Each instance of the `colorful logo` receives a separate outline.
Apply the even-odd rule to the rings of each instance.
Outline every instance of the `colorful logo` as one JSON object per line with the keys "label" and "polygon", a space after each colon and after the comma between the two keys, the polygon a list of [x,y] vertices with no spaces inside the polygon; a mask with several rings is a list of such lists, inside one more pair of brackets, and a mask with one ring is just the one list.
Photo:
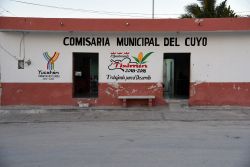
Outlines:
{"label": "colorful logo", "polygon": [[43,55],[45,59],[47,62],[47,70],[54,70],[54,64],[55,62],[58,58],[60,53],[59,52],[55,52],[53,56],[51,58],[48,52],[44,52]]}
{"label": "colorful logo", "polygon": [[[147,61],[146,61],[151,54],[155,52],[148,52],[144,57],[142,52],[139,53],[137,57],[133,56],[129,56],[129,52],[112,52],[110,57],[111,57],[109,66],[108,67],[109,70],[114,70],[119,69],[125,72],[130,72],[135,71],[135,69],[147,69],[148,67]],[[133,69],[134,70],[127,70],[129,69]],[[131,57],[132,57],[134,58],[132,59]],[[137,70],[139,71],[141,70]],[[143,70],[145,71],[147,70]]]}
{"label": "colorful logo", "polygon": [[147,63],[146,59],[154,52],[150,52],[146,54],[145,55],[144,57],[142,52],[140,52],[137,57],[133,56],[132,56],[138,65],[139,64],[143,64]]}

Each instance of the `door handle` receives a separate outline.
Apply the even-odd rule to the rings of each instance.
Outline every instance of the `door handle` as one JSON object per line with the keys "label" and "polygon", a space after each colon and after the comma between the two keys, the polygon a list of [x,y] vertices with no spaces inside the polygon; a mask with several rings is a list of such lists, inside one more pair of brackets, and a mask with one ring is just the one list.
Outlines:
{"label": "door handle", "polygon": [[82,72],[80,71],[75,71],[74,75],[77,76],[81,77],[82,76]]}

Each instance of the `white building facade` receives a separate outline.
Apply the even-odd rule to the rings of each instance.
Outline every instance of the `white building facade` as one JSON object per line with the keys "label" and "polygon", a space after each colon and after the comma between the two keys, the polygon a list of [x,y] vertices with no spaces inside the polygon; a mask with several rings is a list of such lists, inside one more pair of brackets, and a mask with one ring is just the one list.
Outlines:
{"label": "white building facade", "polygon": [[[0,41],[1,105],[76,105],[80,103],[88,103],[93,106],[114,106],[121,105],[122,101],[117,96],[141,96],[154,95],[153,105],[165,105],[169,99],[188,99],[190,105],[235,105],[250,106],[250,77],[247,73],[250,69],[250,18],[220,19],[211,19],[197,20],[193,19],[173,20],[105,20],[63,19],[19,18],[0,18]],[[130,100],[128,105],[142,105],[146,104],[145,100]]]}

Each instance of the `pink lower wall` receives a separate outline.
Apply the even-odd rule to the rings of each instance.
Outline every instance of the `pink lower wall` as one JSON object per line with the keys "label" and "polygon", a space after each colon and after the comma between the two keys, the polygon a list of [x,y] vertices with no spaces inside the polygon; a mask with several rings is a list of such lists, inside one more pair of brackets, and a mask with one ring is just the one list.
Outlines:
{"label": "pink lower wall", "polygon": [[[123,95],[153,95],[157,98],[153,101],[153,105],[162,105],[166,104],[165,100],[163,96],[163,89],[161,84],[157,83],[123,83],[117,84],[99,83],[99,94],[98,98],[72,98],[72,83],[2,83],[2,95],[0,98],[1,101],[0,104],[5,105],[78,105],[78,102],[88,103],[92,106],[121,106],[123,102],[116,97]],[[214,105],[218,106],[225,105],[250,106],[250,83],[191,83],[190,89],[190,93],[189,104],[193,106],[202,105]],[[147,105],[147,100],[128,100],[128,106],[141,105]]]}
{"label": "pink lower wall", "polygon": [[[72,98],[72,83],[2,83],[2,89],[3,87],[2,96],[2,105],[78,105],[78,102],[88,103],[92,106],[115,106],[122,105],[122,101],[118,99],[118,95],[153,95],[157,98],[153,101],[153,105],[163,105],[166,103],[163,97],[163,89],[161,84],[157,83],[125,83],[115,84],[99,83],[99,94],[98,98]],[[132,101],[128,100],[128,105],[146,105],[148,101],[142,100]]]}
{"label": "pink lower wall", "polygon": [[220,106],[224,105],[245,106],[250,106],[250,83],[191,83],[190,90],[190,95],[189,104],[192,105],[213,105]]}
{"label": "pink lower wall", "polygon": [[72,92],[71,90],[72,88],[71,84],[55,84],[33,83],[2,83],[2,105],[52,105],[63,104],[68,105],[72,104]]}

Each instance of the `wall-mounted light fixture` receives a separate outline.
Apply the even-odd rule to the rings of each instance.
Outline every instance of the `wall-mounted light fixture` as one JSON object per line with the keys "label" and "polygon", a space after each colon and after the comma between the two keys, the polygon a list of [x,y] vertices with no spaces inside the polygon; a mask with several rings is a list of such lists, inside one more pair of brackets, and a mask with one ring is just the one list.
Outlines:
{"label": "wall-mounted light fixture", "polygon": [[29,59],[26,61],[25,62],[28,66],[31,65],[31,60]]}

